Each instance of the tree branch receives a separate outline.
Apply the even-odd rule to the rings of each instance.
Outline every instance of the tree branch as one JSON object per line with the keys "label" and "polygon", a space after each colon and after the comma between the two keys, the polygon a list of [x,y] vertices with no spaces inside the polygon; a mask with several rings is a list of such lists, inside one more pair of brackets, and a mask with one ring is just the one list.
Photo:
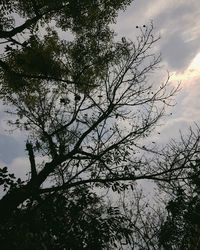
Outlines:
{"label": "tree branch", "polygon": [[31,167],[31,180],[35,179],[35,178],[37,175],[36,165],[35,162],[35,158],[33,150],[33,146],[32,143],[31,143],[28,141],[27,140],[26,147],[27,152],[28,150],[29,159]]}
{"label": "tree branch", "polygon": [[47,13],[42,13],[44,14],[40,14],[32,18],[33,19],[28,19],[26,22],[19,26],[9,31],[6,31],[0,30],[0,38],[8,38],[12,37],[28,28],[33,24],[35,23],[45,15]]}

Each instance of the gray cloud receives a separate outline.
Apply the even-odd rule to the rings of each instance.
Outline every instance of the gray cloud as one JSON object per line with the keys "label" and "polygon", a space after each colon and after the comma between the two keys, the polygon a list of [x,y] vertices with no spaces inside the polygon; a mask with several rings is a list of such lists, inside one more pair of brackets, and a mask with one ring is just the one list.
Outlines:
{"label": "gray cloud", "polygon": [[25,155],[24,145],[22,141],[20,140],[17,141],[14,137],[5,135],[0,135],[0,161],[6,162],[4,163],[7,164],[11,163],[14,158]]}
{"label": "gray cloud", "polygon": [[147,23],[152,19],[155,27],[155,31],[161,34],[161,39],[158,46],[163,56],[163,61],[165,61],[169,70],[183,71],[188,66],[193,58],[200,50],[200,24],[195,20],[198,20],[200,15],[200,7],[198,1],[194,0],[189,1],[185,0],[176,1],[170,0],[167,1],[163,0],[154,0],[150,1],[146,0],[135,0],[127,10],[119,16],[117,25],[115,26],[117,31],[120,35],[128,36],[129,38],[134,39],[136,33],[135,26]]}
{"label": "gray cloud", "polygon": [[163,42],[160,49],[162,54],[162,58],[166,61],[171,70],[180,71],[186,69],[191,61],[195,56],[199,48],[199,44],[198,46],[193,42],[186,42],[183,37],[181,33],[176,33],[170,36],[169,39],[163,41]]}
{"label": "gray cloud", "polygon": [[[126,36],[134,40],[136,33],[135,26],[147,23],[151,20],[153,20],[155,32],[160,34],[161,38],[157,45],[157,49],[161,52],[163,63],[169,72],[174,71],[187,75],[187,68],[196,55],[200,52],[200,23],[198,22],[200,15],[200,8],[199,1],[193,0],[189,1],[185,0],[176,1],[172,0],[154,0],[150,1],[146,0],[135,0],[128,10],[128,11],[120,14],[116,28],[117,32],[122,36]],[[181,91],[176,97],[177,105],[167,112],[170,112],[174,113],[161,121],[162,126],[157,128],[152,136],[153,140],[164,145],[172,138],[179,138],[180,134],[179,133],[180,130],[187,134],[189,127],[200,121],[200,75],[198,79],[189,79],[187,85],[183,85]],[[157,72],[153,77],[154,81],[157,81],[161,72]]]}

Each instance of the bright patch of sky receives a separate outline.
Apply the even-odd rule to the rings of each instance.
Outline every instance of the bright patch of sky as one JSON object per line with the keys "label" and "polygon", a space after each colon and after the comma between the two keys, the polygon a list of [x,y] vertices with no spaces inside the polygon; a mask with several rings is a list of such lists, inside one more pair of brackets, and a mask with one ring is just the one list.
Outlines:
{"label": "bright patch of sky", "polygon": [[171,0],[154,0],[150,1],[146,0],[135,0],[127,10],[126,12],[121,13],[115,26],[116,32],[122,36],[128,37],[129,39],[134,40],[137,33],[136,26],[146,25],[153,20],[155,33],[160,35],[161,39],[158,41],[156,51],[160,51],[162,58],[162,65],[165,65],[151,78],[155,81],[162,79],[163,75],[166,79],[166,71],[168,71],[171,77],[169,82],[173,85],[181,84],[181,89],[175,98],[176,106],[167,110],[168,112],[173,114],[161,121],[162,126],[158,128],[160,134],[158,138],[157,130],[155,133],[156,140],[161,142],[163,144],[170,140],[169,138],[179,137],[179,131],[183,129],[186,134],[189,126],[195,126],[194,123],[200,123],[200,41],[200,24],[198,21],[200,14],[200,8],[199,1],[195,0],[188,1],[186,0],[175,1]]}
{"label": "bright patch of sky", "polygon": [[181,72],[176,71],[172,73],[171,80],[172,81],[175,83],[180,81],[181,82],[183,87],[192,87],[191,85],[195,84],[196,80],[200,80],[200,53],[198,53],[194,58],[187,69],[182,72]]}

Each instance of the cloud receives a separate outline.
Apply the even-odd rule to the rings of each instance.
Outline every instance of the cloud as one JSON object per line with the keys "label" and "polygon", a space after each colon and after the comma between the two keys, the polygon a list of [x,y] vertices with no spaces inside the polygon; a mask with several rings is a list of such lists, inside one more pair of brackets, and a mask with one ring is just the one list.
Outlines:
{"label": "cloud", "polygon": [[185,70],[197,53],[200,52],[200,45],[199,41],[200,35],[200,23],[195,21],[198,20],[200,15],[200,10],[199,3],[195,0],[188,1],[186,0],[175,1],[171,0],[166,1],[164,0],[154,0],[150,1],[146,0],[135,0],[127,10],[119,16],[117,24],[115,28],[118,33],[123,36],[126,36],[131,39],[134,40],[136,33],[135,26],[145,24],[152,20],[154,21],[155,31],[161,34],[161,39],[158,46],[162,54],[162,58],[166,63],[169,70],[173,70],[180,71]]}
{"label": "cloud", "polygon": [[29,157],[18,157],[16,158],[8,165],[7,166],[10,173],[14,173],[16,177],[17,178],[21,178],[23,180],[27,180],[28,176],[28,174],[30,171],[30,164],[28,158]]}
{"label": "cloud", "polygon": [[152,20],[155,28],[155,33],[159,33],[161,37],[156,49],[161,52],[164,67],[151,78],[156,82],[160,82],[160,76],[162,76],[164,72],[164,68],[170,72],[171,77],[170,82],[176,85],[180,81],[182,89],[176,97],[177,106],[167,110],[168,113],[172,112],[171,116],[164,118],[161,122],[163,125],[157,128],[153,135],[156,142],[164,144],[168,142],[170,138],[179,138],[179,131],[181,130],[186,132],[189,126],[194,126],[194,122],[198,123],[200,119],[200,50],[200,24],[198,21],[200,14],[199,2],[195,0],[188,1],[184,0],[177,1],[171,0],[154,0],[150,1],[146,0],[135,0],[126,12],[120,14],[118,21],[115,27],[120,36],[126,36],[134,41],[137,31],[135,26],[145,24]]}
{"label": "cloud", "polygon": [[184,106],[184,111],[182,115],[183,117],[184,118],[191,122],[195,122],[199,123],[200,121],[200,101],[199,103],[200,97],[200,76],[199,78],[193,81],[191,86],[184,91],[187,91],[187,96],[182,102],[183,108]]}
{"label": "cloud", "polygon": [[8,126],[8,121],[11,117],[11,115],[8,115],[5,111],[7,107],[5,106],[0,102],[0,161],[2,161],[6,163],[6,164],[10,164],[15,157],[24,156],[25,154],[25,145],[26,135],[24,131],[23,132],[19,130],[12,130],[15,128],[13,127]]}
{"label": "cloud", "polygon": [[0,138],[0,160],[8,164],[15,158],[19,156],[23,156],[25,153],[24,147],[25,147],[22,140],[17,140],[13,137],[8,135],[2,135],[1,133]]}
{"label": "cloud", "polygon": [[189,88],[193,88],[193,84],[194,85],[198,84],[195,82],[199,81],[200,77],[200,53],[193,58],[193,59],[190,64],[184,71],[180,73],[175,71],[171,73],[171,81],[175,83],[177,82],[181,82],[182,85],[185,89],[185,87]]}
{"label": "cloud", "polygon": [[[1,168],[6,166],[8,168],[8,172],[10,173],[14,173],[14,174],[16,178],[20,178],[21,180],[26,181],[29,177],[29,171],[30,171],[29,167],[30,165],[28,161],[28,158],[24,157],[18,157],[14,159],[13,160],[13,161],[8,164],[7,164],[1,160],[0,161],[0,166]],[[1,184],[0,189],[0,200],[5,193],[4,189],[3,191],[3,187]]]}
{"label": "cloud", "polygon": [[[1,160],[0,161],[0,166],[1,168],[6,166],[8,168],[8,172],[10,173],[14,173],[14,174],[16,178],[20,178],[21,180],[25,181],[29,178],[28,174],[30,170],[29,168],[28,170],[29,165],[28,158],[22,157],[17,157],[9,164],[7,164]],[[0,200],[4,194],[5,195],[6,192],[3,189],[3,185],[0,185]]]}
{"label": "cloud", "polygon": [[184,70],[188,65],[196,54],[198,52],[199,46],[200,45],[196,46],[192,42],[188,42],[184,40],[183,35],[180,33],[175,33],[175,34],[171,36],[167,41],[166,38],[162,44],[161,43],[161,48],[162,58],[166,61],[170,71],[170,69],[178,71]]}
{"label": "cloud", "polygon": [[[27,156],[19,156],[21,157],[17,157],[14,159],[8,164],[0,159],[0,167],[4,167],[5,166],[7,167],[9,172],[15,174],[16,178],[21,178],[22,180],[26,180],[30,177],[30,173],[31,169],[30,166],[29,157]],[[44,162],[48,162],[49,161],[49,157],[35,156],[35,160],[38,173],[40,170],[40,166],[44,164]]]}
{"label": "cloud", "polygon": [[[167,138],[177,138],[178,140],[180,130],[187,134],[188,127],[194,127],[200,123],[200,101],[199,103],[200,97],[200,65],[197,69],[198,64],[195,59],[200,59],[200,55],[194,58],[194,59],[187,69],[182,73],[178,73],[171,77],[171,82],[177,85],[177,81],[181,81],[182,85],[182,89],[178,95],[176,99],[177,105],[170,110],[172,113],[172,117],[166,118],[160,130],[161,136],[159,140],[163,143],[167,143]],[[199,63],[200,64],[200,60]]]}

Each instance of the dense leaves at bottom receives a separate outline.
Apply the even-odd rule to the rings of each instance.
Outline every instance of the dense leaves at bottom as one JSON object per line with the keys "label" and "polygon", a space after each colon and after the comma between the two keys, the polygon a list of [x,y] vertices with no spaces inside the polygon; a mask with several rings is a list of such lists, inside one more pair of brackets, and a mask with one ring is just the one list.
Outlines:
{"label": "dense leaves at bottom", "polygon": [[116,249],[117,245],[130,243],[130,239],[132,232],[129,228],[128,221],[120,212],[117,207],[108,207],[96,194],[91,192],[86,188],[78,188],[69,194],[52,194],[44,197],[37,201],[27,201],[22,208],[16,210],[12,217],[7,222],[0,226],[0,241],[1,249],[18,249],[22,250],[29,249],[29,250],[34,249],[40,250],[45,249],[60,250],[67,249],[71,250],[88,249]]}
{"label": "dense leaves at bottom", "polygon": [[181,187],[179,186],[175,192],[174,198],[169,201],[167,207],[168,215],[160,230],[160,234],[159,239],[160,239],[160,243],[165,250],[171,250],[176,249],[187,250],[200,249],[200,202],[199,197],[200,183],[200,179],[199,172],[200,174],[199,160],[195,160],[195,162],[191,166],[191,171],[188,176],[188,183]]}

